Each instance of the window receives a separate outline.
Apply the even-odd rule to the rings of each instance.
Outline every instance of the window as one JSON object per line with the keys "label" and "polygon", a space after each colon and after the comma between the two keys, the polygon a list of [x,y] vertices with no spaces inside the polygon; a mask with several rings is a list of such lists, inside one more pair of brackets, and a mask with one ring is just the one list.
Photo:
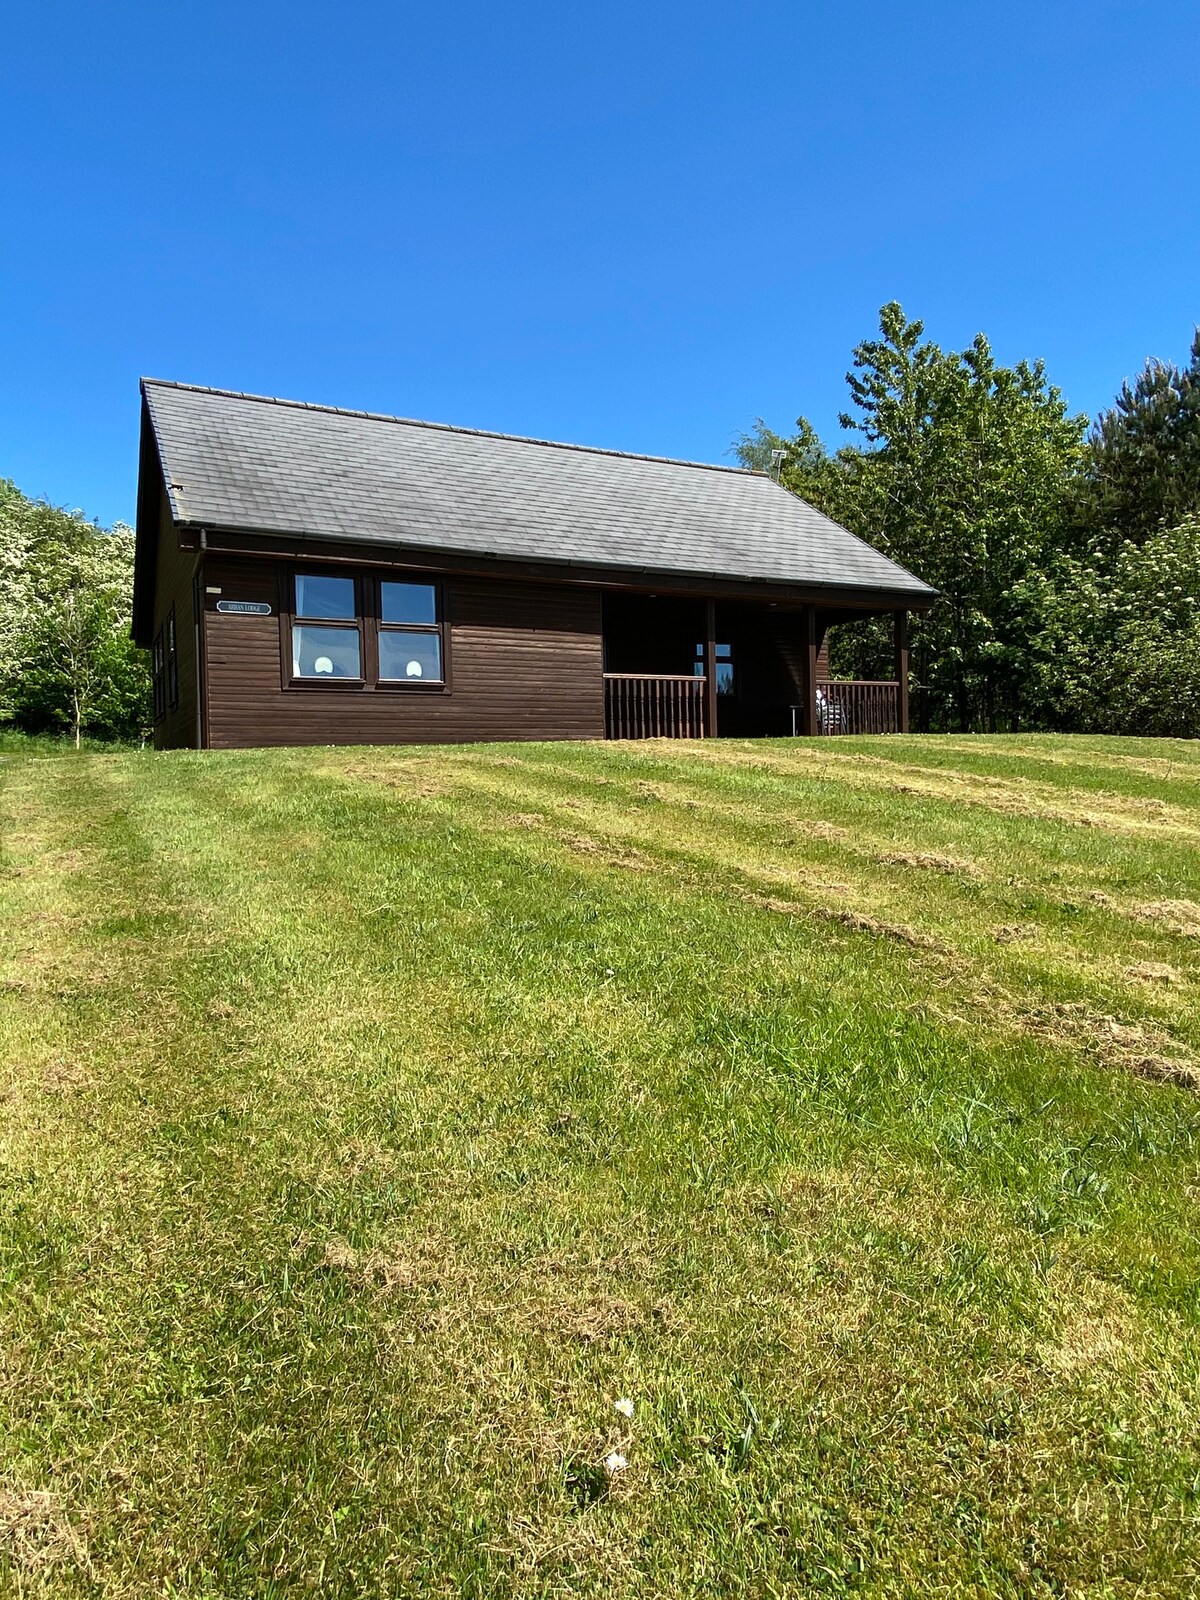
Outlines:
{"label": "window", "polygon": [[357,581],[351,577],[304,573],[295,575],[292,633],[292,675],[295,679],[336,680],[362,680],[362,629],[357,606]]}
{"label": "window", "polygon": [[[715,647],[716,663],[716,689],[719,694],[732,694],[734,687],[734,668],[732,658],[732,648],[730,644],[717,643]],[[701,642],[696,644],[694,671],[694,676],[705,676],[705,644]]]}
{"label": "window", "polygon": [[439,621],[437,588],[434,584],[387,581],[379,583],[378,649],[380,682],[443,682],[441,626]]}
{"label": "window", "polygon": [[161,721],[169,711],[177,710],[179,702],[179,690],[175,611],[173,604],[154,638],[152,648],[152,672],[154,721]]}
{"label": "window", "polygon": [[153,639],[152,653],[153,709],[155,722],[161,721],[166,713],[166,686],[164,636],[161,626]]}
{"label": "window", "polygon": [[377,580],[370,575],[353,576],[305,571],[293,575],[288,672],[291,684],[353,685],[360,688],[395,690],[425,685],[444,690],[446,674],[439,584],[419,581]]}
{"label": "window", "polygon": [[173,711],[177,709],[179,704],[179,686],[175,612],[173,604],[166,620],[165,667],[166,671],[166,697],[169,708]]}
{"label": "window", "polygon": [[348,577],[307,574],[297,574],[296,579],[296,616],[354,622],[357,617],[355,579]]}
{"label": "window", "polygon": [[433,584],[385,581],[380,584],[381,596],[380,622],[385,625],[404,624],[423,626],[437,626],[436,588]]}

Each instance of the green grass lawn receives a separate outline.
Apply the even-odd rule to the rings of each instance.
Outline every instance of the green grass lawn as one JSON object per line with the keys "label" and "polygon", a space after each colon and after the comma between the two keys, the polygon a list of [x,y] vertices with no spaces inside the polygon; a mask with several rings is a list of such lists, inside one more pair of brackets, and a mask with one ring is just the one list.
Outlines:
{"label": "green grass lawn", "polygon": [[973,738],[244,753],[11,754],[0,760],[5,829],[0,1108],[0,1591],[17,1595],[188,1596],[1105,1596],[1194,1595],[1200,1582],[1200,748],[1162,741]]}

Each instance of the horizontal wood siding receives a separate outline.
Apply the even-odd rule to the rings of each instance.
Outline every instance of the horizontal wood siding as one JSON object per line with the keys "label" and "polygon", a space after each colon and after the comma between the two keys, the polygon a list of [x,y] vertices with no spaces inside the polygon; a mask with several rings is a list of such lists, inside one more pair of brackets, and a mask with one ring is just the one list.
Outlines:
{"label": "horizontal wood siding", "polygon": [[557,585],[447,576],[444,580],[448,689],[373,690],[283,686],[280,605],[285,593],[282,567],[270,561],[211,555],[206,558],[203,586],[221,588],[221,598],[270,603],[273,614],[263,617],[216,613],[217,595],[204,594],[208,743],[215,748],[316,744],[459,742],[513,739],[603,738],[604,730],[600,592]]}
{"label": "horizontal wood siding", "polygon": [[179,536],[171,516],[164,488],[160,490],[160,503],[156,559],[155,598],[152,637],[156,637],[174,604],[177,642],[178,705],[154,725],[155,748],[195,747],[198,743],[197,720],[196,643],[193,577],[197,551],[180,547]]}

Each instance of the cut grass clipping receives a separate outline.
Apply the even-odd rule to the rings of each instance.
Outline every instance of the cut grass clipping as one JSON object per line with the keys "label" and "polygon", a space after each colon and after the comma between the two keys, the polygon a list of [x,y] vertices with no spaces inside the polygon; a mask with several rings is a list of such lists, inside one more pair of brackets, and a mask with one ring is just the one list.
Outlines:
{"label": "cut grass clipping", "polygon": [[150,755],[11,756],[0,762],[5,814],[0,1233],[0,1590],[22,1596],[334,1596],[1193,1595],[1200,1580],[1200,1248],[1195,1227],[1200,1119],[1200,753],[1184,743],[1029,738]]}

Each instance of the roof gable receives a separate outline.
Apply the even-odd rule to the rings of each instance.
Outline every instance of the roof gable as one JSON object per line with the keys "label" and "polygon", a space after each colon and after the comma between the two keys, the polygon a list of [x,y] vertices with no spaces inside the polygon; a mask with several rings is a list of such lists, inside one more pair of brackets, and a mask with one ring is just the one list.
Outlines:
{"label": "roof gable", "polygon": [[175,521],[192,526],[449,551],[477,556],[880,593],[928,604],[936,591],[766,476],[741,469],[627,454],[250,396],[147,379],[142,386]]}

